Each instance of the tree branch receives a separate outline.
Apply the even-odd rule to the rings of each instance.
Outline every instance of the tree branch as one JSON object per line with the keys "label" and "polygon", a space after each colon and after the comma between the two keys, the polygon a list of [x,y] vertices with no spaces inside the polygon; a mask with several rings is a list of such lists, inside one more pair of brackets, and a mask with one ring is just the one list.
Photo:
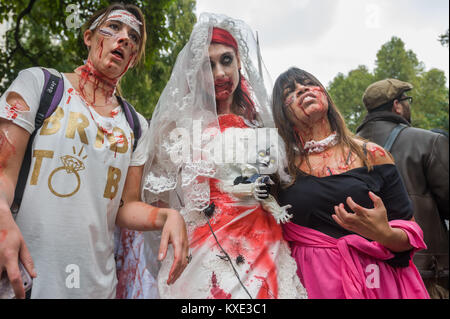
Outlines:
{"label": "tree branch", "polygon": [[13,51],[11,56],[11,58],[18,49],[23,53],[25,57],[27,57],[34,66],[37,66],[38,64],[37,60],[36,60],[30,55],[27,52],[22,46],[20,42],[19,34],[20,28],[20,24],[23,17],[31,12],[33,6],[36,1],[37,0],[30,0],[30,1],[27,7],[19,14],[17,19],[16,26],[14,34],[14,38],[16,43],[16,47]]}

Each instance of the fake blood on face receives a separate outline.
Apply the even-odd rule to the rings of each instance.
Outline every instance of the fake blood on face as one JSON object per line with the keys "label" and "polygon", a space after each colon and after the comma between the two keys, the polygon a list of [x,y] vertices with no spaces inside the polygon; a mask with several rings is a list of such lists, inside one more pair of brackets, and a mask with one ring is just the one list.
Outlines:
{"label": "fake blood on face", "polygon": [[[305,124],[307,126],[311,126],[317,123],[311,123],[311,116],[313,112],[316,113],[320,112],[326,115],[327,108],[323,100],[324,100],[325,93],[321,87],[308,87],[301,95],[296,97],[297,92],[301,89],[299,85],[297,85],[297,91],[294,92],[286,98],[285,104],[291,111],[294,116],[298,122]],[[304,117],[304,119],[295,111],[300,110]],[[309,109],[311,105],[316,105],[311,110]]]}
{"label": "fake blood on face", "polygon": [[233,88],[233,81],[229,78],[227,79],[217,79],[215,82],[215,90],[216,98],[217,100],[221,100],[226,99],[231,96]]}
{"label": "fake blood on face", "polygon": [[127,64],[122,72],[119,77],[119,78],[122,77],[125,72],[127,72],[127,70],[128,70],[130,66],[132,61],[134,60],[135,54],[134,52],[132,55],[131,53],[131,55],[127,63]]}

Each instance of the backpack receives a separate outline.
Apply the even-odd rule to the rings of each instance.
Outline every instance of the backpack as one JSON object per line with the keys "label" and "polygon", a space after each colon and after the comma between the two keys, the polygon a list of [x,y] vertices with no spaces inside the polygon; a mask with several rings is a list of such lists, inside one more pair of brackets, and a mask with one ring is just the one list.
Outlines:
{"label": "backpack", "polygon": [[383,148],[389,152],[390,152],[393,145],[401,131],[402,131],[409,126],[399,123],[391,132],[387,139],[386,140],[384,145]]}
{"label": "backpack", "polygon": [[[44,88],[42,92],[38,109],[35,120],[35,128],[29,139],[17,181],[13,203],[11,207],[11,212],[16,215],[20,207],[30,168],[32,156],[32,145],[36,134],[46,119],[52,115],[61,101],[64,91],[64,81],[61,74],[55,70],[51,69],[42,68],[44,75]],[[126,101],[119,96],[116,96],[123,110],[128,123],[133,130],[134,138],[133,151],[136,149],[138,141],[142,133],[140,123],[135,109]]]}

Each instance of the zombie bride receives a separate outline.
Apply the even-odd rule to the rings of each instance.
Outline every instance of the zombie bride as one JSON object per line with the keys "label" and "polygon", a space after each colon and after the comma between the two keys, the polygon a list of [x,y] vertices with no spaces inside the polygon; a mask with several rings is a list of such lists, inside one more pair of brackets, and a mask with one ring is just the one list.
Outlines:
{"label": "zombie bride", "polygon": [[[153,256],[157,254],[158,241],[149,233],[122,234],[122,254],[126,255],[119,283],[123,287],[121,297],[153,297],[158,295],[163,298],[221,298],[306,298],[306,293],[296,274],[297,267],[283,238],[280,223],[289,221],[288,206],[280,207],[269,193],[272,173],[282,180],[288,177],[282,169],[284,156],[274,127],[267,94],[262,75],[265,71],[261,60],[257,63],[257,46],[251,30],[244,22],[220,15],[202,14],[195,26],[189,41],[179,55],[171,77],[157,105],[150,126],[149,159],[145,165],[142,196],[146,202],[180,210],[186,222],[190,247],[189,264],[176,282],[168,285],[171,266],[165,260],[159,265],[155,265]],[[175,252],[169,247],[168,258]]]}

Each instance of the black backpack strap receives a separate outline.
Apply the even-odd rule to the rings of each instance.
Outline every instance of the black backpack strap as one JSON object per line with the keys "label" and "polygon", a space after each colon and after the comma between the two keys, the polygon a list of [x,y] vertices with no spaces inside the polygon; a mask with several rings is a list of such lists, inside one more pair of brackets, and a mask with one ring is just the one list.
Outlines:
{"label": "black backpack strap", "polygon": [[392,130],[383,147],[386,150],[390,152],[393,145],[401,131],[408,127],[407,125],[400,123]]}
{"label": "black backpack strap", "polygon": [[41,127],[45,119],[47,118],[54,112],[62,98],[64,91],[64,83],[62,77],[62,75],[58,76],[52,73],[48,69],[42,68],[44,75],[45,80],[44,85],[44,89],[41,95],[39,107],[36,115],[35,122],[35,132]]}
{"label": "black backpack strap", "polygon": [[133,151],[136,149],[138,141],[142,134],[140,122],[137,113],[133,107],[124,99],[119,96],[116,96],[125,114],[127,121],[132,129],[133,131],[134,136]]}
{"label": "black backpack strap", "polygon": [[64,83],[62,76],[57,76],[46,69],[42,68],[44,75],[44,88],[41,94],[39,106],[35,119],[35,128],[29,139],[22,163],[17,182],[14,197],[14,202],[11,211],[16,214],[20,206],[30,169],[32,158],[32,146],[36,133],[43,124],[44,120],[50,116],[54,112],[62,98],[64,90]]}

